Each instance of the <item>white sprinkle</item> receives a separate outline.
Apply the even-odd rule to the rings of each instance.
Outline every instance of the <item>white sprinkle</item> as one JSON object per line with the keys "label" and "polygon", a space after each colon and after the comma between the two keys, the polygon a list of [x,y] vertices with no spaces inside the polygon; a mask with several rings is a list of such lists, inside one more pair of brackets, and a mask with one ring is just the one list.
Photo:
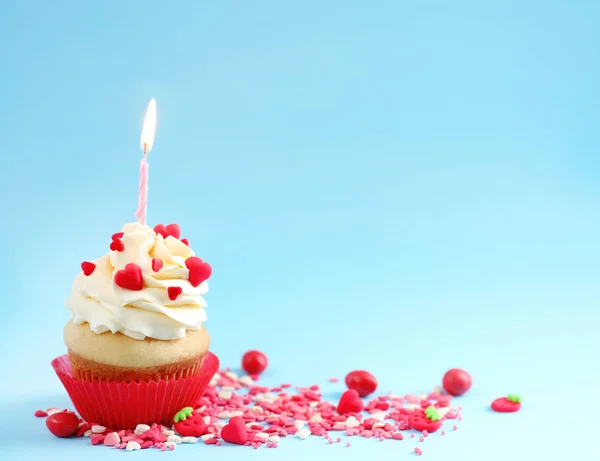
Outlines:
{"label": "white sprinkle", "polygon": [[262,407],[258,406],[253,406],[248,409],[249,412],[258,413],[263,413],[264,411],[264,409]]}
{"label": "white sprinkle", "polygon": [[241,411],[234,411],[230,412],[230,417],[243,416],[244,413]]}
{"label": "white sprinkle", "polygon": [[167,437],[167,442],[172,442],[176,444],[181,444],[182,442],[182,438],[176,435],[172,434]]}
{"label": "white sprinkle", "polygon": [[357,427],[361,424],[360,423],[354,416],[349,416],[346,421],[346,427],[348,428],[352,428]]}
{"label": "white sprinkle", "polygon": [[235,391],[235,388],[230,386],[223,386],[221,389],[224,391],[228,391],[232,392]]}
{"label": "white sprinkle", "polygon": [[176,443],[174,442],[165,442],[164,445],[165,445],[167,449],[171,449],[171,447],[176,447]]}
{"label": "white sprinkle", "polygon": [[247,428],[252,428],[250,427],[254,425],[257,423],[253,422],[249,422],[245,424]]}
{"label": "white sprinkle", "polygon": [[278,396],[274,394],[264,394],[264,400],[270,403],[274,403],[277,400]]}
{"label": "white sprinkle", "polygon": [[215,437],[215,435],[210,433],[203,435],[200,437],[202,441],[206,441]]}
{"label": "white sprinkle", "polygon": [[230,372],[226,372],[225,375],[226,376],[231,379],[233,380],[237,380],[238,379],[238,375],[235,372],[229,371]]}
{"label": "white sprinkle", "polygon": [[91,429],[92,429],[92,433],[99,434],[103,433],[106,431],[106,427],[98,425],[94,425]]}
{"label": "white sprinkle", "polygon": [[372,425],[372,429],[383,428],[385,425],[385,423],[380,421],[378,422],[377,422]]}
{"label": "white sprinkle", "polygon": [[202,412],[206,410],[206,405],[204,405],[196,409],[197,412]]}
{"label": "white sprinkle", "polygon": [[303,428],[296,432],[296,436],[301,439],[305,439],[309,437],[311,433],[309,429],[307,428]]}
{"label": "white sprinkle", "polygon": [[426,400],[427,396],[425,393],[421,393],[419,396],[420,399],[422,400]]}
{"label": "white sprinkle", "polygon": [[264,441],[268,439],[269,435],[269,434],[263,432],[259,432],[255,434],[255,437],[262,439]]}
{"label": "white sprinkle", "polygon": [[238,380],[239,383],[246,387],[249,387],[253,385],[253,381],[251,377],[246,375],[247,376],[243,376],[240,378]]}
{"label": "white sprinkle", "polygon": [[163,427],[162,431],[164,436],[168,437],[175,434],[175,432],[171,430],[167,429],[166,429]]}
{"label": "white sprinkle", "polygon": [[265,399],[264,395],[259,393],[259,394],[256,395],[252,397],[252,400],[255,402],[260,402],[265,401]]}
{"label": "white sprinkle", "polygon": [[280,437],[277,435],[271,435],[268,440],[271,442],[276,443],[280,442]]}
{"label": "white sprinkle", "polygon": [[380,421],[381,421],[385,420],[386,414],[385,412],[376,412],[371,415],[371,417]]}
{"label": "white sprinkle", "polygon": [[128,451],[141,450],[141,446],[138,442],[134,441],[129,441],[126,446],[126,451]]}
{"label": "white sprinkle", "polygon": [[219,419],[229,419],[231,416],[230,412],[226,410],[224,410],[217,415]]}
{"label": "white sprinkle", "polygon": [[443,393],[443,388],[440,386],[434,386],[434,392],[439,393],[439,394]]}
{"label": "white sprinkle", "polygon": [[318,406],[321,403],[316,401],[312,401],[308,403],[310,408],[314,408]]}
{"label": "white sprinkle", "polygon": [[311,416],[309,420],[310,422],[315,423],[321,423],[323,420],[321,415],[320,414],[316,414],[312,416]]}
{"label": "white sprinkle", "polygon": [[203,421],[204,421],[206,425],[210,425],[211,424],[211,420],[210,416],[205,416],[203,417]]}
{"label": "white sprinkle", "polygon": [[218,382],[220,378],[220,377],[219,373],[216,373],[211,379],[209,383],[209,386],[213,387],[217,386]]}
{"label": "white sprinkle", "polygon": [[420,408],[421,408],[420,404],[407,404],[407,408],[413,410]]}
{"label": "white sprinkle", "polygon": [[437,409],[440,418],[446,417],[445,416],[451,411],[451,407],[447,406],[449,407],[444,407]]}
{"label": "white sprinkle", "polygon": [[295,427],[300,430],[301,429],[307,424],[307,422],[302,420],[296,420],[295,422],[294,420]]}
{"label": "white sprinkle", "polygon": [[191,443],[189,444],[197,443],[197,438],[192,436],[186,436],[181,439],[183,443]]}
{"label": "white sprinkle", "polygon": [[54,414],[63,412],[63,410],[58,409],[54,408],[47,411],[47,415],[50,416]]}
{"label": "white sprinkle", "polygon": [[84,436],[88,437],[92,434],[92,430],[90,429],[84,432]]}
{"label": "white sprinkle", "polygon": [[135,429],[134,432],[136,435],[139,435],[149,430],[150,430],[150,426],[145,424],[138,424]]}
{"label": "white sprinkle", "polygon": [[225,426],[227,424],[223,421],[218,421],[214,423],[214,426],[218,428],[221,428]]}
{"label": "white sprinkle", "polygon": [[218,392],[218,397],[223,400],[230,400],[233,394],[231,391],[226,390],[222,390]]}

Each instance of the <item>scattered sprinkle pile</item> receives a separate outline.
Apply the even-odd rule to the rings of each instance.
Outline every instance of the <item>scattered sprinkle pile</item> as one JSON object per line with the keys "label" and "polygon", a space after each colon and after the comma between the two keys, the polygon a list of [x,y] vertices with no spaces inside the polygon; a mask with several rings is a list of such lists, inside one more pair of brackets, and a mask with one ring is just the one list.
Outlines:
{"label": "scattered sprinkle pile", "polygon": [[[327,444],[342,444],[341,435],[376,439],[380,441],[391,440],[401,441],[405,438],[402,432],[409,431],[411,439],[418,435],[421,443],[448,420],[461,420],[461,406],[452,406],[452,396],[437,388],[429,394],[396,396],[391,393],[374,397],[363,403],[355,390],[348,390],[344,394],[351,393],[351,404],[344,410],[341,399],[337,406],[323,399],[318,385],[294,388],[290,383],[274,387],[265,387],[256,382],[258,376],[240,376],[226,368],[214,376],[204,394],[192,408],[183,409],[175,415],[173,426],[139,424],[134,430],[116,430],[78,419],[78,425],[71,434],[61,436],[89,437],[92,445],[103,445],[131,451],[154,448],[164,451],[175,449],[178,444],[201,443],[220,446],[222,441],[247,446],[252,449],[277,448],[282,438],[293,436],[302,439],[321,436]],[[55,408],[35,411],[35,416],[49,418],[58,413],[74,413]],[[422,449],[416,446],[414,453],[421,456]],[[351,442],[345,442],[344,447],[351,447]]]}

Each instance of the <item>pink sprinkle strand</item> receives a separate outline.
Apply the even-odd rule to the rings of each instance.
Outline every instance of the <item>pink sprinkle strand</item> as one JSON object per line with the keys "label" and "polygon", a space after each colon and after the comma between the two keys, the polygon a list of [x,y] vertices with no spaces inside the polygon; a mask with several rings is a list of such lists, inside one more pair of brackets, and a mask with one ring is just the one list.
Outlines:
{"label": "pink sprinkle strand", "polygon": [[[452,395],[433,392],[416,395],[391,393],[372,397],[363,397],[364,411],[350,412],[341,415],[337,411],[337,402],[326,401],[318,385],[298,386],[286,383],[275,387],[262,385],[257,376],[244,376],[239,378],[226,368],[216,374],[202,396],[192,406],[195,412],[206,420],[206,434],[196,442],[218,446],[236,446],[221,440],[221,429],[230,418],[237,415],[243,419],[248,436],[248,442],[239,446],[251,451],[261,448],[277,448],[281,439],[299,434],[304,439],[308,433],[312,437],[320,437],[328,445],[343,442],[342,437],[361,437],[363,443],[370,443],[366,439],[402,441],[406,437],[417,438],[422,444],[431,433],[411,430],[411,416],[415,410],[423,413],[422,405],[446,408],[451,405]],[[149,429],[133,430],[117,430],[107,427],[99,434],[98,424],[81,420],[74,437],[88,436],[92,445],[106,445],[124,449],[130,441],[137,442],[142,449],[152,448],[163,451],[174,450],[176,445],[167,442],[167,434],[171,434],[171,425],[149,424]],[[439,435],[445,435],[450,427],[458,431],[458,426],[448,421],[461,418],[460,410],[452,408],[442,420],[443,425]],[[41,418],[47,416],[48,412],[69,411],[53,408],[35,411],[34,416]],[[418,456],[422,455],[422,450],[416,446],[413,451]],[[177,448],[185,451],[189,447],[185,444]],[[329,378],[330,383],[338,382],[338,378]],[[347,441],[343,446],[350,447],[351,443]]]}

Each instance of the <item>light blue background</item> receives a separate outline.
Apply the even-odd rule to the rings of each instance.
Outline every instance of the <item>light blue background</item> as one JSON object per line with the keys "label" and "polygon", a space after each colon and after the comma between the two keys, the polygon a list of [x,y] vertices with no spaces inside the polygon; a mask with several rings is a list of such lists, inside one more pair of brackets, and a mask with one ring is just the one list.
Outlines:
{"label": "light blue background", "polygon": [[[148,99],[157,97],[160,124],[150,160],[149,222],[178,222],[197,253],[213,265],[208,327],[222,364],[236,366],[243,351],[257,347],[270,355],[266,383],[322,384],[332,400],[343,387],[325,382],[356,368],[368,368],[379,378],[381,391],[403,393],[430,390],[450,366],[466,367],[474,377],[473,390],[463,399],[464,419],[458,432],[426,440],[423,459],[461,460],[598,459],[599,408],[599,212],[600,3],[595,1],[238,1],[62,1],[0,0],[0,167],[2,362],[0,459],[113,459],[124,454],[76,441],[56,440],[32,414],[36,408],[69,404],[48,362],[65,351],[60,330],[69,317],[63,304],[81,261],[105,254],[111,234],[133,218],[137,199],[140,125]],[[415,441],[385,442],[352,438],[353,447],[324,446],[322,440],[283,440],[278,450],[189,446],[168,454],[150,451],[131,456],[221,460],[262,459],[410,459]],[[493,398],[512,392],[524,396],[522,412],[499,416],[486,410]]]}

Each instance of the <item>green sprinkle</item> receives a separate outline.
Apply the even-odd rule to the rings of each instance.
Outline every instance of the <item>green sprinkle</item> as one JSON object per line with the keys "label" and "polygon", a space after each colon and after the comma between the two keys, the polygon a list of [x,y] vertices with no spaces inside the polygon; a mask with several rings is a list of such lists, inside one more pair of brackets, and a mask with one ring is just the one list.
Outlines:
{"label": "green sprinkle", "polygon": [[508,400],[514,403],[521,403],[521,397],[520,397],[517,395],[513,394],[509,394],[507,397]]}
{"label": "green sprinkle", "polygon": [[426,408],[425,413],[426,417],[430,420],[432,421],[436,421],[440,420],[440,416],[437,410],[434,406],[430,406]]}
{"label": "green sprinkle", "polygon": [[173,419],[175,423],[185,420],[192,415],[193,409],[192,407],[186,407],[176,413]]}

